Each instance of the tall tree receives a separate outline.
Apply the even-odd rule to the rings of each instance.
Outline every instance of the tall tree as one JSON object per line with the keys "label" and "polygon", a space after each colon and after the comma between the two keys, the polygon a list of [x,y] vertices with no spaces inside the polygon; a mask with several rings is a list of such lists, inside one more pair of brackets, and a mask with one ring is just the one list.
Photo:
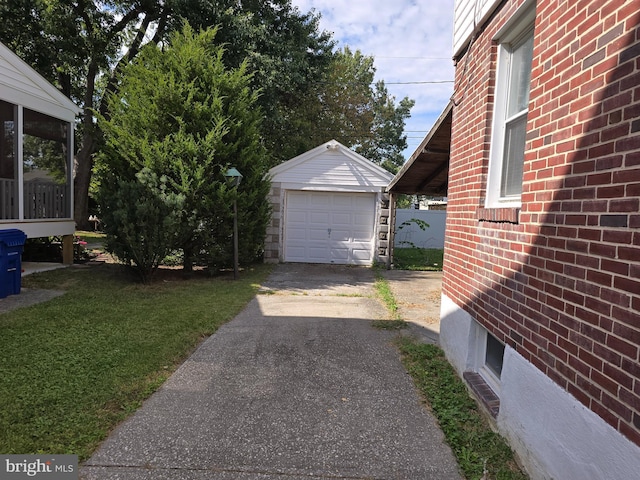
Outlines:
{"label": "tall tree", "polygon": [[316,84],[316,89],[306,100],[305,108],[298,110],[298,130],[308,137],[308,149],[333,138],[395,174],[405,161],[402,153],[407,145],[404,129],[406,121],[415,102],[406,97],[396,104],[396,99],[388,91],[383,81],[374,82],[376,71],[373,58],[346,47],[335,53],[329,67]]}
{"label": "tall tree", "polygon": [[405,122],[410,116],[411,108],[415,105],[415,101],[406,97],[396,104],[395,97],[389,94],[383,80],[376,83],[372,101],[373,121],[370,127],[370,134],[363,137],[361,143],[354,149],[360,154],[394,174],[398,172],[405,160],[402,153],[407,147],[407,138],[404,132]]}
{"label": "tall tree", "polygon": [[[174,32],[162,50],[152,45],[146,46],[138,59],[124,69],[119,92],[108,96],[109,119],[102,117],[100,124],[105,134],[105,147],[100,156],[100,196],[109,243],[126,252],[133,251],[151,237],[158,245],[169,240],[183,251],[185,269],[190,270],[195,256],[200,256],[213,268],[230,259],[232,213],[233,198],[238,202],[241,258],[243,262],[253,261],[262,251],[269,210],[266,200],[270,184],[265,178],[268,168],[265,149],[260,144],[259,126],[262,115],[257,105],[257,93],[250,88],[251,79],[245,64],[236,69],[226,69],[223,60],[223,48],[215,42],[216,30],[207,30],[196,34],[187,24],[181,32]],[[134,226],[143,225],[147,218],[135,218],[141,213],[121,201],[123,192],[153,206],[141,212],[162,212],[167,202],[180,206],[178,221],[166,226],[172,234],[157,231],[152,222],[146,231]],[[224,173],[232,164],[245,176],[240,186],[233,188],[226,184]],[[122,232],[132,232],[126,238]]]}
{"label": "tall tree", "polygon": [[312,13],[302,14],[287,0],[256,0],[240,2],[236,0],[74,0],[9,0],[0,4],[0,40],[84,108],[76,140],[77,147],[75,171],[75,220],[81,226],[88,222],[88,195],[93,166],[93,156],[100,147],[101,133],[95,121],[95,110],[108,119],[110,113],[104,95],[118,90],[118,73],[137,56],[143,44],[163,41],[169,32],[180,28],[184,18],[197,29],[218,26],[222,27],[215,42],[226,44],[225,64],[230,67],[238,67],[248,57],[248,69],[257,72],[252,82],[263,90],[259,103],[266,117],[262,136],[275,164],[289,157],[287,134],[291,129],[290,114],[308,89],[308,85],[326,65],[334,45],[329,34],[318,31],[318,17]]}
{"label": "tall tree", "polygon": [[319,16],[311,12],[302,13],[287,0],[174,0],[173,8],[177,16],[184,18],[195,28],[221,25],[217,40],[226,47],[225,62],[229,67],[236,67],[246,60],[249,69],[254,73],[253,86],[260,89],[259,103],[264,113],[262,130],[264,143],[270,155],[273,166],[300,153],[297,125],[298,113],[306,98],[317,94],[317,81],[325,74],[332,60],[335,43],[330,34],[319,29]]}

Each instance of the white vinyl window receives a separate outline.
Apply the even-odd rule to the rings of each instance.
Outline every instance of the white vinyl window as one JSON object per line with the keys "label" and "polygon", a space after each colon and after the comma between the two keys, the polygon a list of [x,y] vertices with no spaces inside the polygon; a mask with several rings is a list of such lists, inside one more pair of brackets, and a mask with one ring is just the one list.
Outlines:
{"label": "white vinyl window", "polygon": [[488,207],[520,206],[526,133],[533,52],[533,21],[536,11],[531,8],[505,31],[500,33],[493,129],[486,201]]}
{"label": "white vinyl window", "polygon": [[498,396],[501,390],[501,378],[505,349],[505,345],[498,340],[482,326],[474,322],[473,327],[473,333],[475,340],[471,348],[472,369],[478,373]]}

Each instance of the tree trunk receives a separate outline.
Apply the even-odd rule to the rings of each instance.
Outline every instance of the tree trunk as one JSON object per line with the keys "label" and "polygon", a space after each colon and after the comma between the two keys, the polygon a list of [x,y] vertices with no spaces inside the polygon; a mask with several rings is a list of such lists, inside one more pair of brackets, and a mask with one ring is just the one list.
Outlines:
{"label": "tree trunk", "polygon": [[95,141],[94,136],[96,132],[92,130],[85,133],[82,140],[82,146],[76,155],[75,164],[74,193],[74,219],[76,224],[76,228],[83,230],[91,230],[89,219],[89,207],[88,203],[89,197],[89,189],[93,166],[93,157]]}
{"label": "tree trunk", "polygon": [[89,65],[87,73],[87,82],[84,100],[84,114],[81,120],[82,126],[82,138],[79,149],[75,157],[74,188],[74,218],[77,229],[86,230],[90,229],[88,206],[89,196],[89,190],[93,167],[93,156],[97,144],[96,137],[99,133],[99,131],[94,123],[94,115],[92,110],[94,106],[95,79],[98,73],[97,61],[92,60]]}

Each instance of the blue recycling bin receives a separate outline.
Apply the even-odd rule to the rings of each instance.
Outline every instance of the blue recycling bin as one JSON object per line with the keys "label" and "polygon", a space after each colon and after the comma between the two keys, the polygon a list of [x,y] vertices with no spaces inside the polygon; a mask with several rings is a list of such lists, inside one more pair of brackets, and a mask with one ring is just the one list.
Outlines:
{"label": "blue recycling bin", "polygon": [[10,295],[19,294],[21,289],[21,272],[22,274],[21,259],[25,242],[27,237],[25,233],[17,229],[0,230],[0,298],[4,298]]}

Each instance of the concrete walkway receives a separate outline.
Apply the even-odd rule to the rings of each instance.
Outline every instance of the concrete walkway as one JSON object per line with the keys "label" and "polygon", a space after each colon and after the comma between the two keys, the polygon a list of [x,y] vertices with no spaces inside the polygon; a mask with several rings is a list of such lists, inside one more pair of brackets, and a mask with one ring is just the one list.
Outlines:
{"label": "concrete walkway", "polygon": [[260,293],[237,317],[209,338],[131,418],[117,428],[80,470],[80,479],[167,480],[200,480],[387,479],[461,479],[456,462],[431,414],[422,404],[391,342],[395,334],[371,328],[371,320],[385,317],[384,307],[375,299],[372,269],[313,265],[277,265]]}
{"label": "concrete walkway", "polygon": [[411,333],[418,337],[422,342],[438,344],[440,328],[440,306],[442,275],[442,271],[417,271],[395,270],[386,270],[381,272],[388,282],[397,304],[399,317],[410,324]]}

